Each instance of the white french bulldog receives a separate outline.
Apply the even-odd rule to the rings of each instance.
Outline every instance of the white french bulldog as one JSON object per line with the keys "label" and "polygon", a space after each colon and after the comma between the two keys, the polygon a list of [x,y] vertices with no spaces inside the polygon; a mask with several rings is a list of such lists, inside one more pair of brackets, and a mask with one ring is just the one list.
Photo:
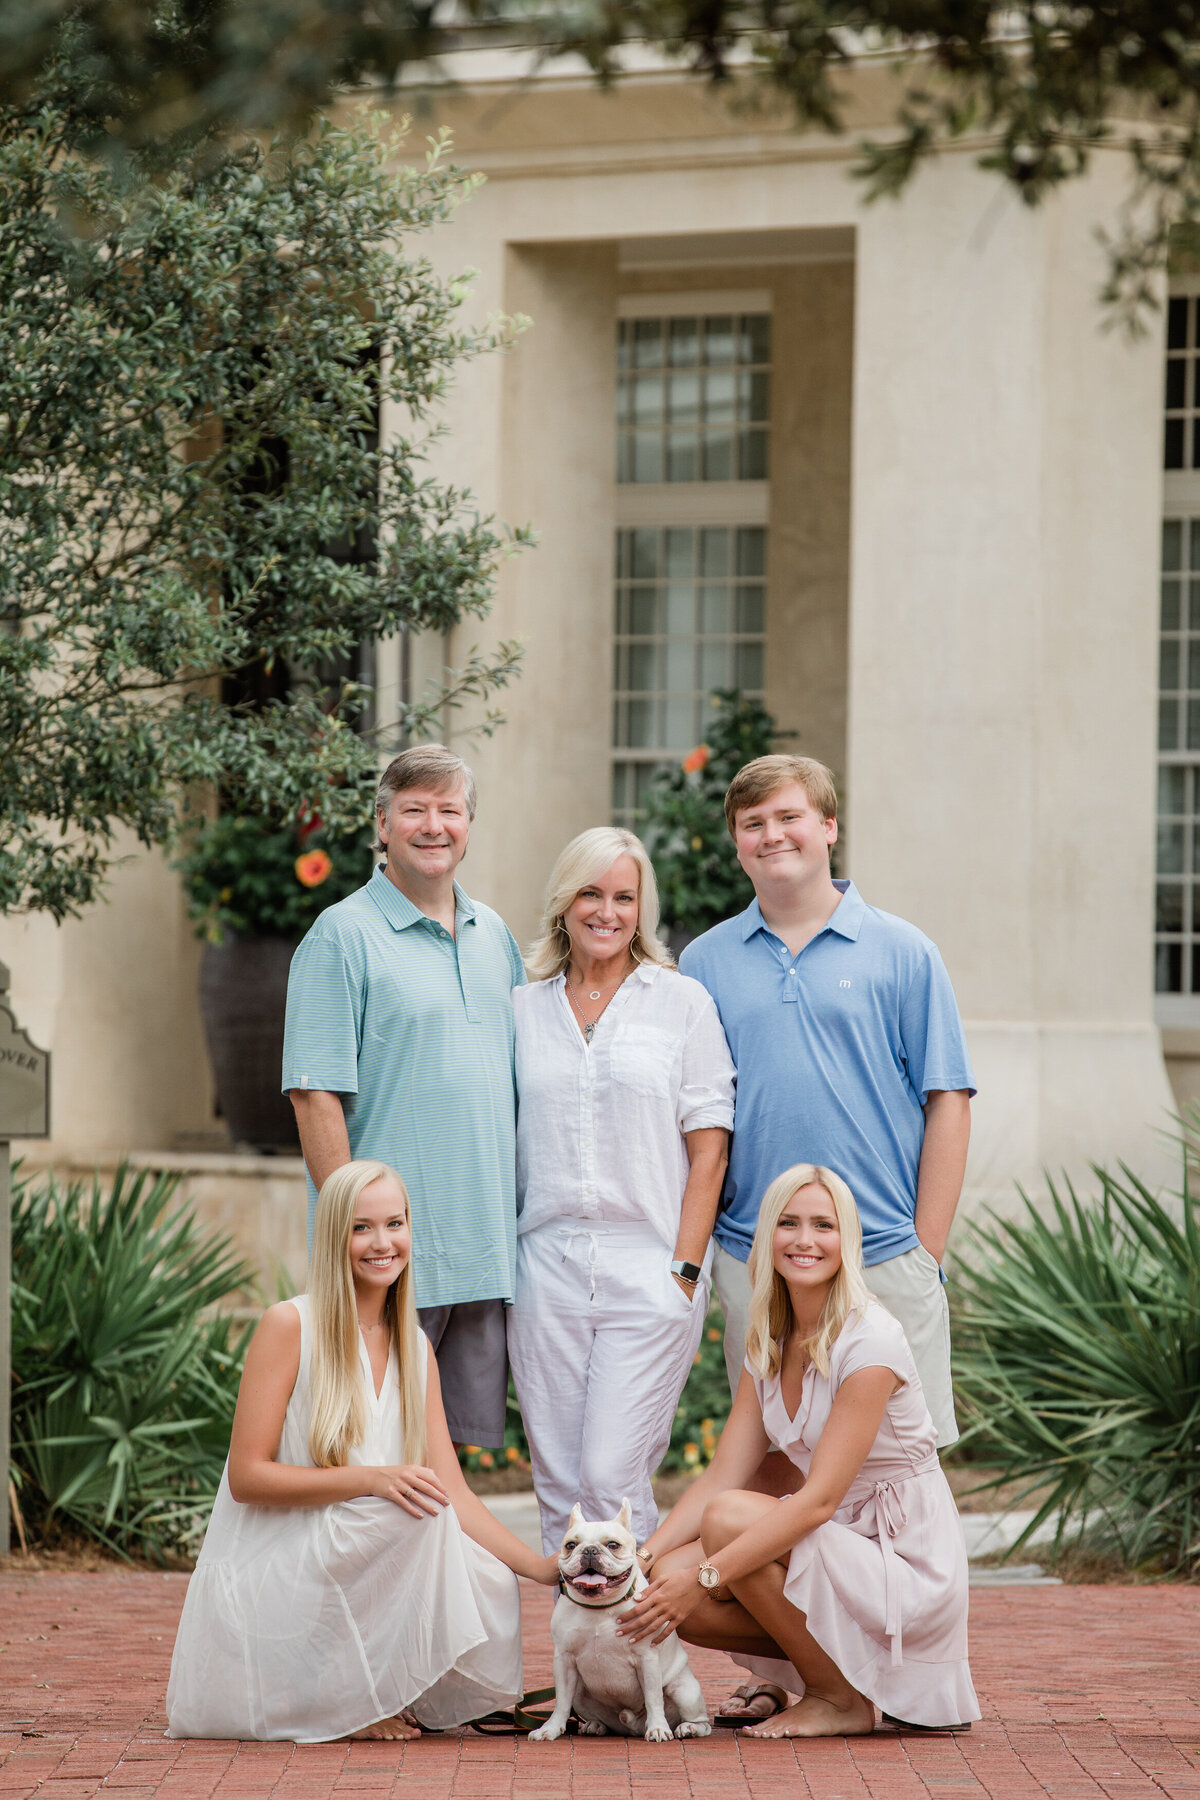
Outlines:
{"label": "white french bulldog", "polygon": [[579,1504],[573,1508],[559,1558],[560,1595],[551,1618],[556,1705],[546,1724],[528,1734],[530,1741],[551,1741],[563,1735],[573,1706],[583,1735],[640,1735],[652,1742],[710,1735],[711,1728],[701,1690],[675,1632],[658,1645],[621,1638],[615,1629],[635,1597],[648,1586],[637,1562],[630,1505],[625,1499],[616,1520],[585,1521]]}

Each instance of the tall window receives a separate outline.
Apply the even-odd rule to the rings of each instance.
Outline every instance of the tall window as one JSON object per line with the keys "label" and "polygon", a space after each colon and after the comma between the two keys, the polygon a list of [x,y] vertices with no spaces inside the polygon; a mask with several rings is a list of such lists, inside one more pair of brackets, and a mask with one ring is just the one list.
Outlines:
{"label": "tall window", "polygon": [[1159,749],[1155,972],[1158,1017],[1163,1024],[1200,1024],[1200,279],[1192,277],[1173,283],[1168,306],[1164,445],[1165,497],[1160,586]]}
{"label": "tall window", "polygon": [[657,768],[702,741],[710,720],[712,690],[733,687],[761,699],[764,680],[771,328],[768,298],[757,293],[634,298],[622,304],[617,333],[618,487],[615,567],[613,815],[617,822],[637,828],[647,788]]}

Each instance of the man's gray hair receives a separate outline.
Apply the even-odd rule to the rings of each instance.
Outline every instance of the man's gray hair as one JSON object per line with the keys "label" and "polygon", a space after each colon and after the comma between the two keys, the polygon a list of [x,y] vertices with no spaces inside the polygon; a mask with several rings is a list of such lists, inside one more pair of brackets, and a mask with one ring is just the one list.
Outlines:
{"label": "man's gray hair", "polygon": [[[380,780],[375,802],[376,813],[387,813],[395,795],[403,790],[422,787],[438,791],[461,787],[469,820],[473,820],[476,808],[476,786],[473,772],[463,758],[441,744],[418,744],[405,749],[386,768]],[[374,848],[380,852],[385,846],[378,842]]]}

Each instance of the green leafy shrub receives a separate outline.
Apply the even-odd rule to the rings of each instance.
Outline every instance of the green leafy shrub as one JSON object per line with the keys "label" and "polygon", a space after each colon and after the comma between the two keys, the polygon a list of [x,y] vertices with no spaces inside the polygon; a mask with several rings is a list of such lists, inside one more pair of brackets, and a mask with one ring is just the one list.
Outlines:
{"label": "green leafy shrub", "polygon": [[293,827],[268,819],[229,812],[191,828],[186,852],[175,865],[182,874],[190,913],[199,934],[216,943],[228,935],[302,937],[322,910],[352,893],[369,879],[373,868],[367,832],[336,836],[310,817]]}
{"label": "green leafy shrub", "polygon": [[1183,1194],[1163,1202],[1124,1168],[1119,1177],[1097,1167],[1100,1197],[1081,1199],[1068,1182],[1050,1186],[1050,1210],[1045,1216],[1027,1199],[1023,1218],[970,1225],[956,1280],[955,1381],[965,1417],[964,1445],[995,1472],[987,1486],[1016,1481],[1038,1500],[1029,1532],[1048,1519],[1056,1521],[1057,1543],[1082,1530],[1088,1543],[1148,1572],[1200,1575],[1200,1216],[1185,1179]]}
{"label": "green leafy shrub", "polygon": [[122,1164],[105,1195],[98,1179],[61,1188],[52,1178],[14,1183],[12,1459],[11,1474],[26,1530],[35,1536],[60,1523],[83,1533],[121,1554],[136,1553],[160,1560],[197,1549],[224,1466],[249,1324],[211,1308],[251,1281],[251,1270],[236,1257],[228,1240],[201,1231],[189,1210],[172,1208],[179,1177],[130,1170]]}
{"label": "green leafy shrub", "polygon": [[743,698],[737,689],[722,689],[711,695],[715,713],[707,742],[694,748],[677,767],[659,771],[645,797],[643,834],[659,884],[662,922],[670,930],[697,935],[748,906],[754,889],[736,860],[724,819],[724,794],[735,773],[747,762],[770,752],[780,735],[772,717],[759,702]]}

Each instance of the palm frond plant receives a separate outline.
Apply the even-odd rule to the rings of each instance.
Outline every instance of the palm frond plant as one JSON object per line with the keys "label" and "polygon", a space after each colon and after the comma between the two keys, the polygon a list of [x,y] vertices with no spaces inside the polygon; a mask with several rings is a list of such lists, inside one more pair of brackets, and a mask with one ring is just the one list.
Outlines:
{"label": "palm frond plant", "polygon": [[211,1310],[252,1281],[252,1270],[238,1258],[228,1240],[202,1231],[190,1210],[173,1205],[179,1177],[119,1167],[106,1194],[98,1178],[61,1187],[52,1177],[14,1182],[12,1461],[10,1472],[27,1529],[35,1535],[57,1522],[124,1552],[162,1559],[195,1547],[221,1478],[249,1327],[240,1318]]}
{"label": "palm frond plant", "polygon": [[1199,1115],[1183,1122],[1184,1178],[1181,1193],[1159,1197],[1123,1165],[1117,1174],[1095,1166],[1099,1195],[1082,1198],[1068,1180],[1048,1183],[1048,1204],[1038,1207],[1023,1193],[1024,1215],[1015,1221],[991,1218],[970,1225],[956,1272],[955,1383],[967,1424],[962,1441],[993,1473],[983,1488],[1016,1482],[1016,1501],[1033,1496],[1035,1513],[1019,1544],[1052,1519],[1057,1550],[1072,1536],[1146,1574],[1200,1576],[1200,1203],[1188,1186],[1188,1155],[1200,1124]]}

